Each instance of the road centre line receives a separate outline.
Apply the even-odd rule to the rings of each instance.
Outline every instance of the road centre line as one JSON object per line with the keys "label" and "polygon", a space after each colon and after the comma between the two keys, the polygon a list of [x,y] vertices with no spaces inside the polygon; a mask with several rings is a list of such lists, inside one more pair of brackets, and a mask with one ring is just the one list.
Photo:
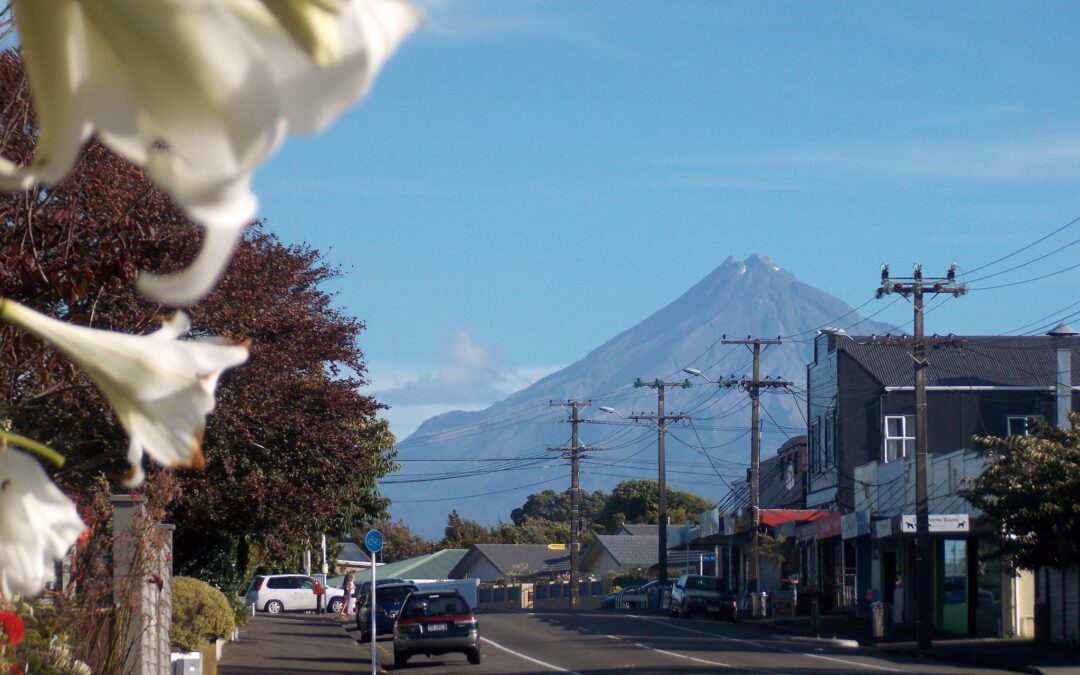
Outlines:
{"label": "road centre line", "polygon": [[733,666],[723,663],[690,656],[674,652],[659,649],[640,643],[634,643],[635,646],[655,652],[664,655],[702,663],[708,665],[726,668],[732,668]]}
{"label": "road centre line", "polygon": [[730,637],[714,633],[688,628],[669,621],[662,621],[645,617],[634,616],[633,618],[670,627],[681,631],[738,643],[751,644],[760,647],[786,652],[858,667],[889,672],[902,672],[901,670],[872,664],[854,661],[818,654],[810,653],[798,650],[794,650],[772,644],[768,644],[757,641]]}
{"label": "road centre line", "polygon": [[571,673],[573,675],[582,675],[574,671],[547,663],[503,646],[485,637],[480,637],[481,641],[494,647],[525,660],[557,672]]}

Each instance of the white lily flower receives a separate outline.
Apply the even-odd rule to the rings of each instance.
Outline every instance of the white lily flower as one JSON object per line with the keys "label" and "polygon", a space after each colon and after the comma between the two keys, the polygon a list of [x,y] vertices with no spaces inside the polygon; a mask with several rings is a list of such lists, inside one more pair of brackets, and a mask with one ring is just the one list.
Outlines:
{"label": "white lily flower", "polygon": [[73,503],[50,479],[37,460],[27,454],[9,447],[0,447],[0,593],[9,599],[13,594],[36,595],[52,576],[54,561],[63,557],[85,529]]}
{"label": "white lily flower", "polygon": [[11,0],[38,116],[39,138],[34,160],[24,168],[0,157],[0,188],[23,189],[37,182],[54,183],[66,176],[84,143],[94,132],[107,147],[140,166],[208,231],[202,252],[189,269],[172,276],[142,275],[139,289],[151,297],[174,306],[197,301],[217,280],[243,227],[255,216],[256,200],[250,188],[251,172],[274,151],[286,134],[317,132],[365,94],[381,66],[422,19],[422,12],[409,0],[41,0]]}
{"label": "white lily flower", "polygon": [[226,344],[217,340],[177,340],[191,329],[187,315],[180,311],[164,322],[161,329],[149,335],[137,336],[72,325],[43,315],[12,301],[0,299],[0,317],[52,345],[81,367],[105,395],[130,437],[127,459],[133,468],[126,484],[136,486],[143,480],[142,458],[144,453],[165,466],[203,467],[201,444],[206,417],[215,407],[214,391],[223,370],[242,364],[248,357],[246,345]]}

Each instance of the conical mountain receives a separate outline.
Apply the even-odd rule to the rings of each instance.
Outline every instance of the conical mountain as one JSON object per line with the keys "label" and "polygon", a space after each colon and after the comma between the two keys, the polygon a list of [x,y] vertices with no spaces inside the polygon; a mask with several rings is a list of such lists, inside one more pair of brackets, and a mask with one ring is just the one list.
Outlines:
{"label": "conical mountain", "polygon": [[[768,458],[790,436],[804,434],[806,364],[811,360],[814,330],[824,326],[848,327],[860,334],[888,332],[892,327],[866,320],[841,300],[802,282],[764,256],[753,255],[742,262],[729,258],[684,294],[643,321],[602,344],[579,361],[480,411],[447,413],[428,420],[398,446],[404,469],[383,481],[382,491],[393,499],[392,513],[428,536],[440,536],[449,510],[484,523],[504,519],[532,493],[547,489],[560,491],[569,488],[568,466],[550,447],[568,445],[571,431],[566,411],[549,403],[578,399],[592,402],[582,415],[592,422],[581,426],[580,443],[598,448],[582,465],[582,489],[607,491],[623,479],[656,477],[656,429],[649,422],[632,422],[598,410],[603,405],[626,415],[656,413],[656,389],[632,386],[635,380],[683,381],[686,367],[696,368],[712,379],[751,374],[751,354],[747,347],[723,344],[723,338],[782,338],[782,344],[764,349],[760,375],[793,381],[791,391],[774,390],[762,393],[762,458]],[[749,462],[749,400],[738,389],[723,389],[700,378],[690,378],[692,387],[666,389],[666,414],[687,413],[693,421],[669,423],[667,449],[668,485],[716,500],[728,492],[725,482],[744,474]],[[458,459],[452,464],[409,461],[419,459]],[[450,480],[437,480],[443,475],[461,476]]]}

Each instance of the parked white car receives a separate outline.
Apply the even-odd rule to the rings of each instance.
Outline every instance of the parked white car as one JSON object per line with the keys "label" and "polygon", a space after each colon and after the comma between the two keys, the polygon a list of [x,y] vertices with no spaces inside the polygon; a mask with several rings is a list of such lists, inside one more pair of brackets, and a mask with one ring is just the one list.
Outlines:
{"label": "parked white car", "polygon": [[[315,591],[316,580],[310,576],[298,574],[281,574],[277,575],[259,575],[254,578],[248,588],[245,597],[245,605],[254,606],[256,610],[276,614],[285,611],[309,611],[318,609],[318,596]],[[323,585],[323,606],[330,614],[339,612],[345,600],[343,589]]]}

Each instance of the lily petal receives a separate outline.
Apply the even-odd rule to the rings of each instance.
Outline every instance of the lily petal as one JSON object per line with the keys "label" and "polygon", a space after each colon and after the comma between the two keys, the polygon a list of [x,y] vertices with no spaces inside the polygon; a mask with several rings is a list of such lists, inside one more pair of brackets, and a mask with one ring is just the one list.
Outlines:
{"label": "lily petal", "polygon": [[[222,228],[226,234],[205,238],[208,246],[236,240],[236,233],[255,216],[256,200],[250,189],[252,171],[275,151],[287,133],[317,132],[366,93],[380,67],[423,16],[412,0],[59,0],[11,0],[41,127],[38,151],[30,165],[21,168],[0,157],[0,188],[22,189],[35,182],[55,183],[69,171],[84,141],[94,132],[106,146],[142,167],[195,220],[210,230]],[[160,302],[179,306],[196,300],[215,283],[229,256],[207,250],[190,272],[139,284],[143,291]]]}
{"label": "lily petal", "polygon": [[51,576],[54,561],[63,557],[85,529],[73,503],[49,478],[39,463],[26,453],[8,447],[0,449],[0,592],[7,598],[13,594],[34,595],[40,591]]}
{"label": "lily petal", "polygon": [[191,329],[187,316],[180,311],[164,322],[162,329],[147,336],[130,335],[72,325],[46,316],[9,300],[0,300],[0,317],[51,344],[83,369],[105,395],[130,437],[128,459],[133,468],[128,483],[136,486],[142,479],[141,461],[144,453],[165,466],[198,466],[202,465],[201,444],[206,417],[215,407],[214,391],[222,371],[247,361],[247,346],[224,344],[214,339],[178,340]]}

